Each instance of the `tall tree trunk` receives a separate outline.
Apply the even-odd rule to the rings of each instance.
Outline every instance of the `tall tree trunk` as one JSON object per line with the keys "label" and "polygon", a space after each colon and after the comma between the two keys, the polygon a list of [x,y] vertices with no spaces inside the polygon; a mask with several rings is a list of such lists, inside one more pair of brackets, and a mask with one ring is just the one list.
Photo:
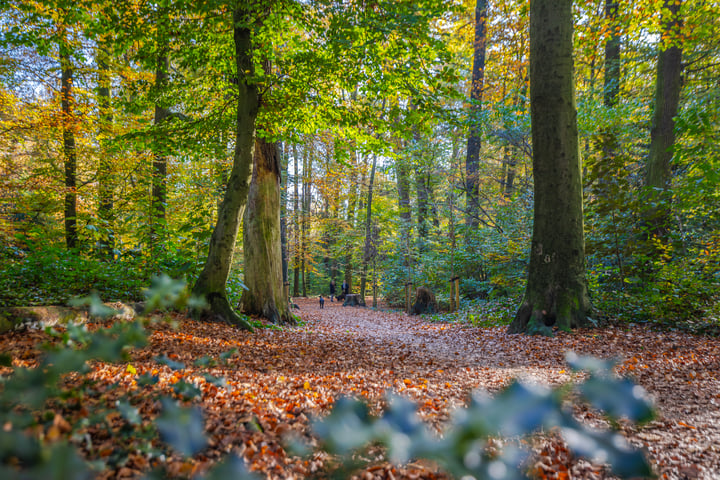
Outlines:
{"label": "tall tree trunk", "polygon": [[[164,240],[166,228],[167,182],[167,153],[164,139],[165,135],[160,129],[163,123],[169,115],[169,109],[162,105],[162,99],[156,99],[154,115],[155,137],[153,143],[153,159],[151,205],[151,221],[150,232],[151,248],[154,253]],[[168,81],[169,61],[165,48],[162,47],[157,58],[155,82],[156,95],[160,96]]]}
{"label": "tall tree trunk", "polygon": [[[605,45],[603,101],[605,107],[610,108],[614,107],[618,102],[620,89],[620,61],[621,37],[618,30],[618,0],[605,0],[605,15],[607,24],[610,31],[610,35]],[[603,159],[597,167],[599,169],[598,176],[602,183],[613,181],[614,161],[618,152],[617,133],[612,127],[607,127],[600,133],[600,145],[603,155]]]}
{"label": "tall tree trunk", "polygon": [[675,123],[674,119],[677,115],[681,88],[682,54],[679,31],[682,26],[682,19],[680,15],[681,0],[665,0],[663,11],[668,13],[663,19],[663,39],[669,42],[669,45],[661,45],[658,57],[654,112],[652,124],[650,149],[645,174],[645,182],[648,196],[646,204],[651,206],[646,210],[645,218],[650,234],[666,241],[669,230],[671,209],[671,194],[670,190],[671,174],[671,161],[674,153],[675,135]]}
{"label": "tall tree trunk", "polygon": [[[402,153],[407,150],[398,140],[396,148],[398,150],[395,164],[397,181],[399,214],[400,218],[400,236],[406,247],[403,256],[403,265],[407,274],[410,274],[411,256],[412,216],[410,196],[410,175],[408,167],[406,163],[406,158]],[[405,278],[406,282],[410,281],[410,278]]]}
{"label": "tall tree trunk", "polygon": [[288,272],[287,221],[287,197],[288,175],[288,169],[289,165],[288,158],[289,155],[287,143],[283,144],[281,143],[278,147],[278,151],[281,152],[281,177],[280,181],[281,185],[281,204],[280,217],[281,239],[282,271],[282,275],[283,285],[287,284],[289,280]]}
{"label": "tall tree trunk", "polygon": [[421,138],[419,133],[415,127],[413,134],[413,145],[412,150],[415,169],[415,184],[417,203],[417,220],[418,250],[421,254],[428,236],[428,226],[430,207],[430,197],[428,187],[428,179],[426,159],[422,154]]}
{"label": "tall tree trunk", "polygon": [[514,184],[516,172],[517,159],[513,151],[513,147],[509,145],[505,145],[503,148],[504,154],[504,163],[507,167],[506,172],[505,179],[503,183],[504,193],[504,197],[511,198],[515,190],[515,186]]}
{"label": "tall tree trunk", "polygon": [[300,180],[299,169],[299,162],[297,150],[297,145],[293,144],[294,178],[294,244],[295,248],[294,265],[294,275],[293,296],[299,296],[300,282],[300,268],[301,260],[300,237],[300,232],[301,214],[299,208],[299,201],[300,197],[299,192],[299,184]]}
{"label": "tall tree trunk", "polygon": [[59,44],[60,55],[61,77],[61,101],[62,121],[65,193],[64,198],[64,220],[66,245],[69,250],[78,247],[77,217],[77,156],[75,139],[76,123],[73,110],[74,101],[73,84],[73,67],[68,45],[63,38]]}
{"label": "tall tree trunk", "polygon": [[238,85],[238,100],[236,122],[236,138],[233,165],[223,200],[218,213],[218,219],[210,241],[207,261],[193,289],[193,294],[205,297],[214,316],[219,319],[252,330],[251,325],[233,311],[227,298],[226,285],[232,261],[240,219],[247,201],[253,157],[255,125],[260,103],[258,88],[245,73],[254,71],[253,59],[252,32],[248,25],[249,13],[243,9],[233,11],[234,38]]}
{"label": "tall tree trunk", "polygon": [[530,5],[530,85],[534,183],[535,187],[534,220],[527,287],[523,301],[509,329],[510,333],[548,333],[551,325],[566,330],[588,324],[587,314],[590,308],[585,273],[582,192],[577,123],[573,78],[572,36],[573,32],[572,0],[533,0]]}
{"label": "tall tree trunk", "polygon": [[365,239],[363,260],[361,272],[360,285],[360,294],[364,302],[365,298],[366,284],[368,266],[373,255],[373,251],[372,212],[373,190],[377,159],[377,155],[373,153],[373,159],[369,179],[366,211],[365,228]]}
{"label": "tall tree trunk", "polygon": [[620,93],[621,39],[617,18],[619,1],[615,0],[605,0],[605,17],[610,31],[610,35],[605,44],[604,81],[604,90],[603,99],[605,107],[611,107],[616,105]]}
{"label": "tall tree trunk", "polygon": [[301,262],[302,284],[302,291],[303,297],[307,297],[307,266],[306,264],[308,255],[310,226],[312,185],[312,170],[313,156],[312,145],[313,139],[309,136],[309,142],[304,150],[303,160],[303,183],[302,206],[301,243]]}
{"label": "tall tree trunk", "polygon": [[470,127],[467,145],[466,160],[466,189],[467,207],[466,224],[473,229],[478,228],[480,215],[478,198],[479,188],[479,154],[481,147],[480,117],[482,112],[482,94],[483,88],[486,51],[486,36],[487,0],[477,0],[475,10],[474,56],[473,61],[472,79],[470,95]]}
{"label": "tall tree trunk", "polygon": [[113,118],[111,103],[111,83],[107,60],[107,53],[102,45],[98,45],[96,54],[98,70],[98,105],[100,113],[100,129],[99,134],[101,151],[100,152],[97,170],[98,190],[98,216],[103,233],[99,248],[100,257],[110,261],[114,258],[115,241],[114,236],[114,192],[111,155],[107,146],[108,138],[111,134],[111,129]]}
{"label": "tall tree trunk", "polygon": [[242,293],[241,308],[245,314],[262,316],[273,323],[294,323],[288,309],[288,303],[284,297],[284,290],[282,278],[282,260],[280,230],[280,186],[281,178],[277,145],[258,137],[255,142],[254,165],[244,220],[243,236],[244,244],[244,282],[247,287]]}
{"label": "tall tree trunk", "polygon": [[[350,190],[348,196],[348,206],[346,219],[349,232],[354,232],[356,224],[356,217],[355,213],[358,200],[360,193],[360,186],[357,177],[357,157],[355,149],[353,147],[350,183]],[[344,280],[348,286],[349,292],[352,292],[353,262],[353,244],[351,239],[347,241],[345,260]]]}

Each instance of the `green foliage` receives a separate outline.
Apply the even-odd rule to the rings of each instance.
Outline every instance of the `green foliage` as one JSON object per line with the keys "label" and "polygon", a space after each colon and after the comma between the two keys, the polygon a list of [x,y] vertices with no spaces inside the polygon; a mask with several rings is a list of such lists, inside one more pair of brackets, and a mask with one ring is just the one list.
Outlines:
{"label": "green foliage", "polygon": [[652,476],[651,468],[641,452],[632,448],[616,430],[601,431],[590,428],[576,421],[569,406],[579,400],[603,411],[612,422],[622,418],[644,423],[652,418],[653,412],[645,391],[627,380],[616,378],[610,373],[613,363],[568,353],[568,363],[575,372],[588,371],[587,379],[576,387],[569,386],[554,390],[515,382],[493,397],[476,391],[468,407],[456,412],[442,438],[435,436],[418,418],[416,405],[402,397],[390,397],[388,407],[379,418],[370,416],[367,406],[358,400],[344,398],[339,400],[329,416],[315,422],[314,431],[321,440],[323,448],[344,458],[371,443],[385,445],[390,461],[402,464],[414,458],[434,459],[449,473],[458,478],[469,476],[479,479],[526,479],[526,468],[522,461],[528,457],[512,440],[508,440],[510,446],[499,451],[494,447],[502,443],[492,439],[525,437],[541,430],[553,429],[560,432],[572,451],[589,459],[609,464],[614,473],[623,478]]}
{"label": "green foliage", "polygon": [[[113,363],[127,360],[128,350],[144,346],[148,343],[144,326],[145,318],[132,322],[118,322],[90,333],[83,325],[70,325],[62,334],[49,330],[58,340],[55,346],[45,346],[46,352],[37,368],[14,368],[11,374],[0,378],[0,422],[5,426],[0,432],[0,472],[3,478],[44,479],[51,478],[69,480],[94,478],[96,471],[124,461],[129,453],[140,450],[159,456],[169,452],[154,449],[149,441],[158,437],[175,451],[188,456],[196,454],[207,445],[202,414],[198,408],[182,406],[174,399],[163,397],[157,399],[162,405],[162,411],[153,424],[145,426],[132,398],[119,399],[114,406],[97,406],[90,417],[79,425],[67,426],[74,431],[92,424],[104,425],[109,435],[122,436],[126,451],[117,451],[103,461],[87,462],[77,453],[75,443],[81,444],[85,441],[82,436],[70,435],[71,443],[53,437],[52,429],[57,417],[52,407],[69,399],[95,395],[92,381],[83,383],[79,390],[76,385],[66,384],[62,379],[71,372],[88,372],[88,362],[96,360]],[[145,293],[151,304],[167,308],[176,305],[182,298],[167,293],[185,291],[185,282],[159,279]],[[242,461],[233,457],[217,465],[204,478],[218,480],[231,473],[234,478],[245,479],[257,478],[247,472]],[[187,401],[196,398],[200,392],[194,385],[181,381],[174,385],[176,394]],[[87,305],[96,312],[111,315],[116,312],[107,309],[95,295],[76,303]],[[126,423],[121,429],[114,428],[107,422],[115,410]],[[157,361],[176,369],[184,369],[185,365],[160,356]],[[48,428],[49,433],[40,439],[32,433],[37,427]],[[155,383],[158,379],[147,376],[138,378],[138,384]],[[149,478],[166,478],[162,472],[153,472]],[[223,379],[211,378],[216,385],[224,385]]]}
{"label": "green foliage", "polygon": [[0,302],[7,306],[18,306],[60,304],[66,304],[71,297],[87,295],[90,291],[95,291],[102,297],[107,299],[132,301],[141,299],[144,286],[148,284],[151,274],[143,270],[143,262],[132,257],[125,257],[113,262],[104,262],[97,259],[60,249],[46,247],[34,249],[24,257],[1,259],[5,263],[0,272]]}

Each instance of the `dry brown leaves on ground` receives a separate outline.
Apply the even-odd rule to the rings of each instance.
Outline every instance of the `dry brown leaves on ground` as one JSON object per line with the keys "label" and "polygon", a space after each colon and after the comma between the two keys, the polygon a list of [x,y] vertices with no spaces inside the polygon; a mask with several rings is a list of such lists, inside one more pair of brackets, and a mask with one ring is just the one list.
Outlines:
{"label": "dry brown leaves on ground", "polygon": [[[251,469],[273,478],[323,478],[333,460],[319,452],[307,460],[287,455],[283,439],[292,434],[307,438],[309,417],[325,414],[340,395],[362,396],[376,409],[382,408],[385,391],[392,390],[418,402],[423,419],[441,431],[452,409],[461,406],[474,388],[496,391],[515,378],[556,386],[571,380],[563,357],[569,349],[580,354],[622,358],[618,373],[631,376],[651,393],[659,408],[659,419],[644,427],[621,426],[633,444],[645,449],[659,476],[670,479],[720,479],[720,386],[718,379],[720,352],[717,339],[677,333],[657,333],[641,327],[584,330],[551,338],[508,335],[500,328],[472,328],[455,324],[430,323],[422,319],[397,313],[347,307],[326,301],[324,310],[313,300],[300,300],[299,314],[306,325],[282,330],[259,329],[254,334],[218,324],[202,323],[180,318],[179,329],[164,325],[154,327],[148,348],[134,352],[130,364],[94,364],[90,376],[99,381],[92,394],[57,407],[56,422],[40,435],[61,436],[100,405],[114,406],[116,399],[126,396],[139,408],[145,424],[149,425],[160,409],[147,388],[169,391],[181,379],[199,386],[210,446],[188,461],[174,456],[162,460],[172,475],[189,476],[199,473],[231,451],[243,455]],[[572,456],[561,440],[548,435],[534,442],[533,470],[539,478],[610,478],[603,468]],[[87,457],[109,459],[120,448],[130,452],[117,467],[104,473],[103,478],[136,478],[160,462],[159,458],[132,451],[107,430],[89,427],[84,433],[91,441],[79,445]],[[431,463],[419,461],[403,466],[388,465],[380,453],[357,478],[444,478]],[[39,351],[32,345],[44,336],[40,333],[14,332],[0,337],[1,350],[12,355],[14,365],[33,365]],[[214,367],[193,367],[195,360],[204,356],[215,358],[236,347],[238,353]],[[185,369],[174,371],[152,360],[161,354],[186,365]],[[144,373],[156,374],[161,380],[155,387],[139,387],[135,379]],[[578,415],[591,424],[602,426],[604,421],[595,411],[578,409]],[[227,379],[227,388],[215,386],[201,375],[206,373]],[[119,414],[110,414],[105,423],[121,429],[124,421]]]}

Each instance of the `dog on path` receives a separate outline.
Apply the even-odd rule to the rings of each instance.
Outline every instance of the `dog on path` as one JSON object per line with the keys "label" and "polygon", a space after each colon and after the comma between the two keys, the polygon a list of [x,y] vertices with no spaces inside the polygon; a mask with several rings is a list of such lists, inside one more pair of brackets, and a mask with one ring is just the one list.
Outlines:
{"label": "dog on path", "polygon": [[319,297],[319,303],[321,310],[322,308],[323,310],[325,301],[323,296],[321,294]]}

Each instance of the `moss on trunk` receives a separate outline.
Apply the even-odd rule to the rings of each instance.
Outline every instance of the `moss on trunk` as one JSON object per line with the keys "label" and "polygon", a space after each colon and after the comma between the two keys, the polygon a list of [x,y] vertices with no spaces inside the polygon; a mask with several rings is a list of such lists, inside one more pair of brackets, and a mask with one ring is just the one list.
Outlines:
{"label": "moss on trunk", "polygon": [[571,0],[533,0],[531,4],[530,77],[533,154],[533,170],[535,190],[534,220],[528,279],[525,297],[509,329],[509,333],[551,333],[550,327],[555,326],[565,330],[589,324],[587,316],[590,306],[585,275],[582,195],[581,177],[573,77]]}
{"label": "moss on trunk", "polygon": [[288,309],[288,302],[284,295],[282,275],[282,262],[280,233],[280,166],[276,145],[258,137],[255,145],[254,168],[243,229],[244,243],[244,282],[247,287],[242,296],[241,307],[246,314],[259,315],[274,323],[295,323]]}
{"label": "moss on trunk", "polygon": [[218,219],[210,241],[208,256],[204,267],[193,289],[193,294],[204,297],[208,303],[212,319],[221,320],[252,330],[251,326],[245,319],[234,313],[227,298],[226,287],[237,236],[240,218],[246,205],[251,175],[256,120],[260,101],[257,86],[248,79],[245,73],[253,71],[251,30],[247,24],[248,11],[236,10],[233,14],[234,36],[238,77],[238,101],[236,123],[236,140],[232,171],[228,180],[227,188],[218,212]]}

